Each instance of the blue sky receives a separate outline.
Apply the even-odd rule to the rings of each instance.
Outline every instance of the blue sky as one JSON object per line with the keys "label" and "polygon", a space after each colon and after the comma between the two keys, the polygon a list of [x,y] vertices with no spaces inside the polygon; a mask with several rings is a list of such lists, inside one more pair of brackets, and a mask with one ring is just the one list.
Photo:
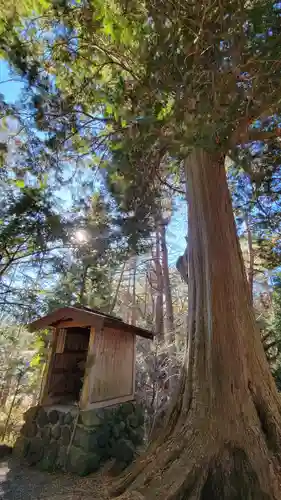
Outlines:
{"label": "blue sky", "polygon": [[[175,203],[175,211],[172,217],[167,233],[167,241],[169,253],[169,261],[170,265],[174,265],[178,257],[184,252],[185,246],[185,237],[187,233],[187,222],[186,203],[184,199],[179,197]],[[21,90],[24,88],[24,84],[21,80],[19,76],[11,73],[9,65],[4,61],[0,61],[0,93],[4,95],[6,101],[13,103],[17,101],[20,95]],[[62,189],[58,194],[62,202],[69,204],[70,200],[70,194],[67,189]]]}
{"label": "blue sky", "polygon": [[22,90],[24,86],[23,83],[17,75],[11,75],[9,65],[4,61],[0,61],[0,93],[4,95],[6,100],[10,103],[14,103],[18,99],[20,91]]}

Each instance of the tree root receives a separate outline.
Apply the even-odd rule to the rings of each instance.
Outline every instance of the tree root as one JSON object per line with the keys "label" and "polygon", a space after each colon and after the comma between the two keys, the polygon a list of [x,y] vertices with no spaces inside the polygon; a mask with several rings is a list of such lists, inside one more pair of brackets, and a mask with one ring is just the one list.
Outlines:
{"label": "tree root", "polygon": [[185,430],[185,435],[181,433],[171,438],[146,456],[133,466],[117,483],[111,496],[121,495],[118,500],[221,500],[280,500],[281,496],[280,486],[277,480],[277,473],[273,469],[270,454],[264,444],[262,433],[261,439],[257,439],[256,432],[241,432],[241,439],[230,441],[222,440],[221,434],[210,430],[209,434],[202,427],[191,433]]}

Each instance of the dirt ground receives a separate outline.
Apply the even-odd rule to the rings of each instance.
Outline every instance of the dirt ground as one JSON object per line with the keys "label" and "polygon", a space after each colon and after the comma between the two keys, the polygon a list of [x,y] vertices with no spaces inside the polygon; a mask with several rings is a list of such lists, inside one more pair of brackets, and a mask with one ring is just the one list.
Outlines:
{"label": "dirt ground", "polygon": [[102,471],[84,478],[80,478],[69,474],[53,474],[42,472],[30,467],[24,467],[12,458],[5,461],[0,461],[0,500],[98,500],[108,500],[107,489],[108,480],[105,471]]}

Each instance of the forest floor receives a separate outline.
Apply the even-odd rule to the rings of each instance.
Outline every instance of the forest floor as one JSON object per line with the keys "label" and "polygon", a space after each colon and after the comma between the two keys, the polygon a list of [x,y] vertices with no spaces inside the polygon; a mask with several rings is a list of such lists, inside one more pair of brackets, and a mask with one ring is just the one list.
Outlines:
{"label": "forest floor", "polygon": [[108,499],[107,486],[109,479],[106,475],[106,471],[102,471],[83,478],[68,474],[53,474],[42,472],[30,467],[24,467],[15,460],[11,459],[0,461],[0,500],[99,500],[104,500]]}

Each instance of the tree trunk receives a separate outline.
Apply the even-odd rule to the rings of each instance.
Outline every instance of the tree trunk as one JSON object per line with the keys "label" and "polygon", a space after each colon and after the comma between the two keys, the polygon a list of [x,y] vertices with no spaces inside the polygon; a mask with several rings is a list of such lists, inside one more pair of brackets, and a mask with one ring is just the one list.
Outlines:
{"label": "tree trunk", "polygon": [[12,372],[10,368],[8,368],[5,374],[1,389],[0,390],[0,408],[5,408],[7,401],[8,398],[10,394],[12,379],[13,377]]}
{"label": "tree trunk", "polygon": [[248,285],[237,235],[224,167],[224,158],[199,150],[194,152],[186,161],[189,199],[189,271],[188,275],[189,303],[188,348],[179,390],[162,434],[149,447],[147,453],[127,470],[116,486],[114,494],[121,494],[126,491],[125,498],[176,500],[276,500],[281,498],[279,479],[281,436],[280,400],[264,353],[252,310]]}
{"label": "tree trunk", "polygon": [[117,302],[118,296],[123,278],[125,269],[126,267],[126,262],[125,260],[121,269],[119,278],[117,284],[114,296],[109,308],[109,314],[113,314],[113,312]]}
{"label": "tree trunk", "polygon": [[87,275],[89,267],[90,266],[86,265],[85,266],[82,273],[82,278],[80,290],[79,295],[79,303],[82,305],[86,304],[85,303],[85,297],[86,287]]}
{"label": "tree trunk", "polygon": [[159,228],[156,231],[156,238],[155,257],[154,261],[155,265],[155,269],[157,278],[156,303],[155,308],[155,330],[157,335],[159,339],[164,339],[164,325],[163,302],[163,279],[161,262],[160,241],[160,237]]}
{"label": "tree trunk", "polygon": [[163,284],[163,288],[165,299],[165,316],[166,330],[167,334],[166,337],[169,345],[173,344],[175,340],[174,329],[174,318],[171,288],[168,260],[168,253],[166,239],[166,227],[164,223],[159,226],[159,233],[161,246],[162,260]]}
{"label": "tree trunk", "polygon": [[133,280],[132,299],[132,310],[131,323],[134,327],[136,325],[137,319],[137,308],[136,304],[137,300],[136,295],[136,280],[137,260],[137,256],[135,255],[132,259],[132,276]]}
{"label": "tree trunk", "polygon": [[253,305],[253,296],[254,274],[254,254],[253,241],[249,218],[248,214],[246,212],[245,217],[245,222],[247,235],[248,249],[249,258],[248,279],[249,286],[250,292],[251,302]]}

